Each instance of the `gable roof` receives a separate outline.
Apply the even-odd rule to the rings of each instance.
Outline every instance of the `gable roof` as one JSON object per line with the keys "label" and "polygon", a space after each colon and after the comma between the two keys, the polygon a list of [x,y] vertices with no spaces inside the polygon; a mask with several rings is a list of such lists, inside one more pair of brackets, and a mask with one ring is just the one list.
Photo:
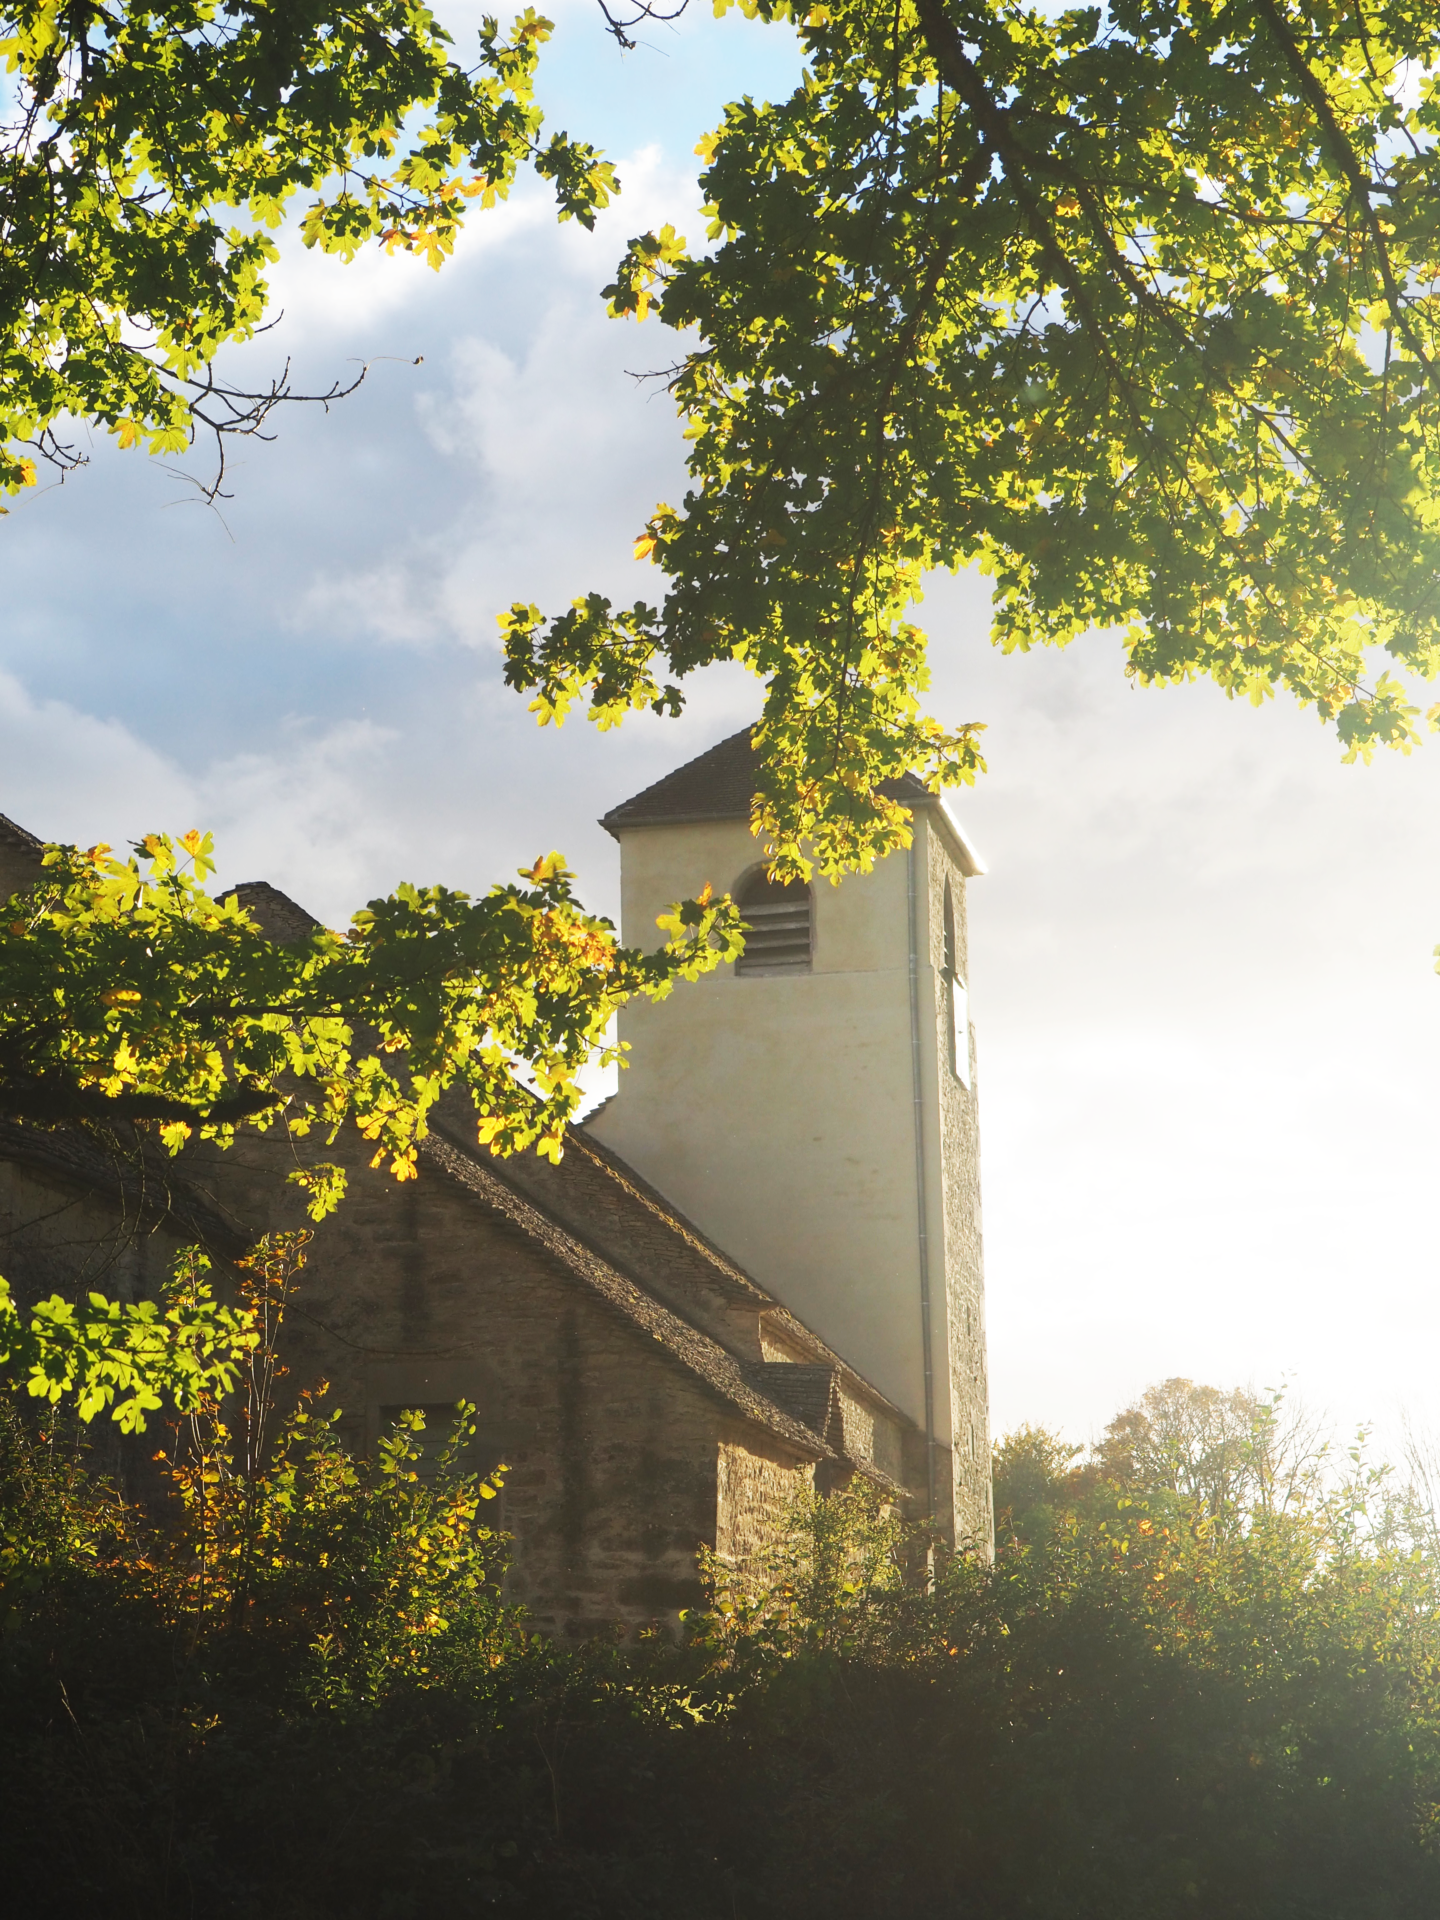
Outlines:
{"label": "gable roof", "polygon": [[656,1343],[687,1372],[744,1418],[767,1429],[811,1460],[836,1460],[838,1456],[817,1432],[751,1385],[739,1360],[717,1341],[675,1313],[635,1281],[620,1272],[503,1180],[479,1158],[436,1132],[420,1143],[420,1160],[443,1173],[544,1250],[603,1303]]}
{"label": "gable roof", "polygon": [[118,1140],[106,1141],[101,1136],[67,1126],[47,1127],[0,1117],[0,1161],[32,1167],[76,1189],[81,1196],[100,1196],[114,1206],[122,1218],[143,1229],[163,1226],[181,1240],[199,1243],[221,1259],[236,1260],[246,1252],[254,1237],[220,1212],[187,1181],[178,1178],[170,1157],[137,1138],[130,1152]]}
{"label": "gable roof", "polygon": [[13,894],[29,888],[42,874],[43,843],[9,818],[0,813],[0,900],[7,899]]}
{"label": "gable roof", "polygon": [[[806,1357],[805,1363],[831,1369],[852,1396],[905,1427],[912,1421],[679,1211],[620,1156],[580,1127],[571,1127],[558,1165],[529,1152],[501,1159],[484,1152],[481,1157],[503,1182],[519,1189],[575,1237],[727,1347],[750,1347],[740,1358],[746,1366],[760,1359],[760,1321],[771,1340]],[[464,1110],[458,1101],[443,1118],[440,1131],[458,1150],[474,1154],[454,1123]]]}
{"label": "gable roof", "polygon": [[[598,823],[617,839],[623,830],[642,826],[691,824],[709,821],[749,820],[758,782],[758,755],[752,742],[753,727],[746,727],[604,814]],[[880,784],[879,792],[912,808],[933,812],[952,841],[961,870],[970,878],[985,872],[985,865],[940,795],[931,792],[911,773]]]}

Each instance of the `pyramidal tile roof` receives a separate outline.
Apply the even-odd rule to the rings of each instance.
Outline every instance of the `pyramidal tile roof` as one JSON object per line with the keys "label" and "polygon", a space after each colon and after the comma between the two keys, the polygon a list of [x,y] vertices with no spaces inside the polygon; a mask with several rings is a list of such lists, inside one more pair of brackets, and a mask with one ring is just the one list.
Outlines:
{"label": "pyramidal tile roof", "polygon": [[[711,820],[748,819],[758,783],[757,768],[758,756],[752,743],[752,728],[746,727],[608,812],[599,822],[613,835],[628,827],[657,824],[681,824]],[[935,797],[909,773],[898,780],[884,783],[881,792],[900,800],[932,801]]]}
{"label": "pyramidal tile roof", "polygon": [[756,788],[756,755],[751,742],[751,727],[746,727],[608,812],[599,823],[613,835],[627,826],[747,818]]}

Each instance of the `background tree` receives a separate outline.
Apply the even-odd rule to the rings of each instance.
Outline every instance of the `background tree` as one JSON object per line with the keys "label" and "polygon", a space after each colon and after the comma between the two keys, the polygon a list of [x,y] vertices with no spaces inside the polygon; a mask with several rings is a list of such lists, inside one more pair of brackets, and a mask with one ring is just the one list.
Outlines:
{"label": "background tree", "polygon": [[1073,1463],[1084,1450],[1047,1429],[1026,1424],[995,1442],[992,1461],[993,1495],[997,1539],[1046,1539],[1053,1530],[1058,1512],[1075,1503],[1080,1472]]}
{"label": "background tree", "polygon": [[1316,1498],[1329,1451],[1322,1423],[1278,1393],[1264,1398],[1247,1389],[1222,1390],[1177,1377],[1153,1386],[1111,1421],[1087,1464],[1088,1475],[1142,1498],[1172,1496],[1183,1508],[1206,1516],[1221,1526],[1241,1525],[1254,1513],[1278,1513],[1305,1506]]}
{"label": "background tree", "polygon": [[604,725],[636,706],[677,710],[686,676],[713,660],[741,658],[767,683],[757,823],[791,865],[807,840],[827,873],[864,863],[905,838],[906,815],[879,783],[911,768],[933,785],[974,777],[977,727],[944,728],[923,715],[926,640],[910,616],[928,569],[979,566],[995,583],[995,639],[1010,650],[1114,628],[1141,684],[1207,677],[1254,703],[1283,689],[1336,726],[1348,757],[1413,743],[1419,717],[1403,679],[1440,666],[1440,383],[1436,277],[1440,267],[1440,14],[1416,0],[1338,9],[1328,0],[1134,0],[1061,12],[1008,0],[829,0],[809,8],[753,0],[763,19],[795,19],[805,53],[804,83],[777,105],[737,102],[702,146],[710,248],[691,252],[670,227],[635,239],[609,292],[615,314],[662,318],[685,339],[665,378],[684,418],[692,485],[679,509],[660,505],[635,546],[667,575],[665,602],[619,610],[594,594],[551,623],[521,604],[507,618],[509,675],[548,720],[581,700]]}
{"label": "background tree", "polygon": [[[997,1535],[1041,1543],[1077,1512],[1095,1519],[1115,1512],[1116,1500],[1142,1507],[1155,1523],[1202,1526],[1217,1536],[1245,1530],[1260,1516],[1307,1512],[1322,1502],[1332,1461],[1324,1423],[1280,1392],[1263,1397],[1248,1389],[1224,1390],[1176,1377],[1152,1386],[1108,1424],[1100,1440],[1087,1451],[1042,1427],[1023,1426],[995,1443],[993,1466]],[[1367,1476],[1358,1453],[1349,1457],[1362,1480]],[[1417,1486],[1423,1481],[1411,1459],[1411,1477]]]}

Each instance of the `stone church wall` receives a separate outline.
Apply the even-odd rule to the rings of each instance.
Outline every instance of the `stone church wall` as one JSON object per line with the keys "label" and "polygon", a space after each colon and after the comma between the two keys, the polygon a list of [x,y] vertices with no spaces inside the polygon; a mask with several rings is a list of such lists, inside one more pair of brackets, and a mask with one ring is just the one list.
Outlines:
{"label": "stone church wall", "polygon": [[797,1464],[778,1449],[765,1449],[751,1437],[722,1439],[717,1452],[715,1548],[731,1565],[741,1570],[752,1569],[764,1547],[783,1532],[787,1515],[797,1496],[815,1488],[815,1471],[811,1463]]}
{"label": "stone church wall", "polygon": [[967,881],[942,833],[931,828],[925,834],[926,875],[930,892],[930,963],[937,986],[934,1010],[941,1135],[943,1258],[941,1264],[947,1300],[949,1355],[935,1354],[937,1386],[948,1374],[950,1402],[949,1419],[957,1543],[989,1546],[993,1532],[984,1296],[977,1069],[973,1029],[967,1020],[963,1042],[968,1054],[968,1083],[950,1068],[949,1012],[944,989],[944,899],[948,883],[955,936],[955,968],[968,990]]}
{"label": "stone church wall", "polygon": [[[297,1380],[323,1374],[333,1382],[333,1400],[352,1414],[356,1444],[372,1444],[382,1409],[406,1405],[443,1408],[462,1395],[478,1407],[478,1465],[507,1464],[502,1521],[515,1538],[510,1591],[544,1630],[583,1634],[617,1620],[639,1623],[671,1614],[697,1600],[696,1548],[715,1539],[715,1455],[725,1411],[654,1343],[562,1272],[518,1230],[486,1212],[431,1167],[404,1185],[363,1168],[353,1172],[347,1201],[317,1232],[303,1280],[291,1362]],[[261,1174],[251,1205],[257,1218],[269,1184]],[[227,1159],[254,1151],[238,1143]]]}
{"label": "stone church wall", "polygon": [[[421,1405],[430,1425],[445,1424],[458,1397],[477,1404],[479,1431],[472,1465],[508,1467],[496,1521],[514,1536],[509,1592],[543,1631],[578,1634],[666,1619],[700,1599],[695,1552],[723,1537],[749,1551],[766,1516],[807,1472],[781,1443],[746,1464],[742,1422],[650,1337],[556,1266],[547,1252],[430,1167],[404,1186],[361,1165],[351,1168],[351,1192],[337,1214],[317,1229],[283,1341],[291,1391],[327,1379],[347,1442],[361,1451],[373,1446],[385,1410]],[[0,1161],[0,1271],[28,1289],[73,1288],[76,1273],[127,1298],[153,1294],[179,1243],[174,1235],[63,1179]],[[184,1155],[186,1174],[233,1227],[238,1245],[270,1227],[304,1225],[299,1196],[283,1184],[279,1136]],[[757,1490],[763,1504],[749,1522],[739,1517],[743,1483]],[[722,1459],[729,1477],[723,1500],[716,1485]]]}

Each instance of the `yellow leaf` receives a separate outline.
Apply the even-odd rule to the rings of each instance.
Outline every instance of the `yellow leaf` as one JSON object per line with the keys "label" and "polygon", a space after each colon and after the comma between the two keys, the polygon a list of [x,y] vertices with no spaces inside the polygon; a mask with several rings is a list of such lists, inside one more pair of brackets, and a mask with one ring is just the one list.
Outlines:
{"label": "yellow leaf", "polygon": [[112,989],[107,991],[100,996],[102,1003],[107,1006],[112,1007],[123,1004],[129,1004],[140,1003],[142,996],[138,991],[123,989]]}
{"label": "yellow leaf", "polygon": [[633,558],[638,561],[648,558],[654,551],[657,544],[655,536],[646,533],[634,541]]}

